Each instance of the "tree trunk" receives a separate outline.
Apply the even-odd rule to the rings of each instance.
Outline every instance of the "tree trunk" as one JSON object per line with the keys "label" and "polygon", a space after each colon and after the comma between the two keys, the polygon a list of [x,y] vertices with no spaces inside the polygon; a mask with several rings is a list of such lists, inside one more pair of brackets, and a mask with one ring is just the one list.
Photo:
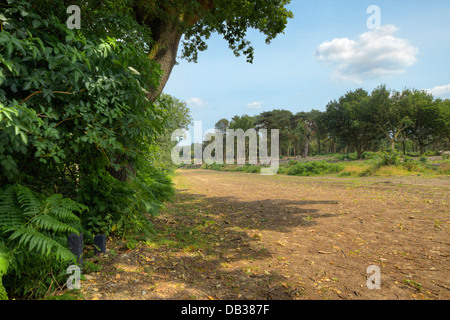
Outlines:
{"label": "tree trunk", "polygon": [[310,141],[310,137],[307,137],[306,141],[305,146],[303,157],[306,158],[308,157],[309,147]]}
{"label": "tree trunk", "polygon": [[424,144],[420,143],[419,142],[420,150],[420,155],[423,155],[424,153]]}
{"label": "tree trunk", "polygon": [[361,159],[362,158],[363,148],[360,146],[356,146],[357,155],[357,159]]}
{"label": "tree trunk", "polygon": [[[142,18],[142,21],[150,26],[152,30],[155,43],[153,57],[150,57],[159,64],[162,72],[158,88],[150,87],[148,90],[147,98],[153,102],[162,92],[176,63],[176,58],[180,41],[182,35],[178,28],[169,22],[156,19],[154,20],[146,21],[147,18]],[[133,172],[135,166],[127,162],[122,165],[121,170],[115,170],[111,167],[107,168],[108,172],[115,178],[120,181],[127,181],[129,177],[129,173],[126,167]],[[137,12],[137,15],[144,14],[141,12]]]}
{"label": "tree trunk", "polygon": [[322,154],[321,147],[321,139],[318,138],[317,140],[318,146],[318,154]]}
{"label": "tree trunk", "polygon": [[161,94],[165,86],[176,63],[176,59],[179,45],[182,35],[176,26],[168,22],[160,22],[157,29],[159,31],[155,40],[156,44],[156,52],[153,59],[160,65],[162,73],[158,88],[150,88],[147,98],[151,101],[155,101],[157,97]]}
{"label": "tree trunk", "polygon": [[[187,27],[192,26],[202,18],[199,16],[190,16],[178,8],[174,8],[168,3],[167,10],[172,17],[178,17],[178,21],[162,20],[154,15],[151,8],[144,1],[143,3],[137,2],[134,11],[138,20],[143,24],[149,26],[152,32],[152,37],[155,43],[155,48],[152,48],[152,56],[149,57],[161,65],[162,75],[158,88],[150,88],[150,92],[147,97],[150,101],[154,101],[162,92],[169,78],[173,68],[176,63],[176,59],[180,42],[182,35],[182,31],[178,25],[179,21]],[[196,0],[204,10],[209,11],[215,7],[214,0]]]}

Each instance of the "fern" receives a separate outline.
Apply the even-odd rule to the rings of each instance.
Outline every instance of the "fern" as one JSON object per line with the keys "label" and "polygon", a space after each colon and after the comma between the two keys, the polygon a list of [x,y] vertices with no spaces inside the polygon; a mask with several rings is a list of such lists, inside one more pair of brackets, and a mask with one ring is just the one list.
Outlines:
{"label": "fern", "polygon": [[0,230],[9,235],[7,238],[8,243],[17,240],[17,246],[27,246],[29,251],[35,251],[42,255],[49,255],[53,253],[57,259],[66,260],[73,260],[69,250],[53,238],[60,234],[78,233],[80,232],[69,223],[80,222],[80,218],[71,211],[83,212],[86,207],[60,195],[54,195],[42,201],[29,189],[21,185],[16,185],[7,189],[0,198]]}
{"label": "fern", "polygon": [[70,260],[75,262],[74,255],[65,247],[61,244],[44,233],[37,230],[32,227],[27,227],[25,228],[21,228],[15,231],[9,238],[9,240],[13,240],[18,239],[18,246],[28,246],[28,251],[35,251],[42,255],[48,256],[52,253],[60,260]]}
{"label": "fern", "polygon": [[8,300],[8,297],[5,289],[3,285],[2,280],[3,275],[5,275],[7,271],[9,266],[10,256],[9,252],[2,242],[0,242],[0,300]]}
{"label": "fern", "polygon": [[33,216],[40,213],[41,205],[40,201],[36,197],[31,190],[21,185],[15,185],[16,189],[17,199],[20,206],[23,210],[23,214],[26,215]]}
{"label": "fern", "polygon": [[26,221],[25,217],[22,215],[22,211],[17,203],[16,190],[14,186],[8,186],[0,195],[0,232],[5,229],[9,228],[23,225]]}
{"label": "fern", "polygon": [[14,274],[11,279],[25,278],[27,283],[17,285],[27,292],[31,289],[33,292],[40,291],[41,282],[35,280],[40,277],[48,277],[49,271],[44,268],[35,268],[36,264],[55,265],[62,266],[66,262],[76,263],[76,258],[65,245],[68,233],[79,233],[80,218],[75,213],[81,213],[88,208],[60,195],[53,195],[46,198],[21,185],[13,185],[0,190],[0,300],[4,295],[4,287],[2,283],[2,278],[7,271]]}

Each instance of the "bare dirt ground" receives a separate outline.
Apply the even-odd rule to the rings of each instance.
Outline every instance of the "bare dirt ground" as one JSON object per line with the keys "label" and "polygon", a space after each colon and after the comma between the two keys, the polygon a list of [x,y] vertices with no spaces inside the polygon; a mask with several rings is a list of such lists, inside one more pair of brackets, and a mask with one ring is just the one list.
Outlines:
{"label": "bare dirt ground", "polygon": [[[100,269],[87,275],[81,291],[85,299],[211,299],[311,300],[324,299],[410,300],[415,299],[446,300],[450,298],[449,239],[449,201],[450,177],[432,178],[422,176],[353,178],[323,177],[262,176],[258,174],[196,170],[180,170],[176,178],[177,198],[165,211],[154,220],[155,230],[154,239],[131,248],[120,242],[108,243],[108,254],[91,263],[98,264]],[[381,288],[372,290],[367,287],[367,268],[372,265],[379,266],[381,274]]]}

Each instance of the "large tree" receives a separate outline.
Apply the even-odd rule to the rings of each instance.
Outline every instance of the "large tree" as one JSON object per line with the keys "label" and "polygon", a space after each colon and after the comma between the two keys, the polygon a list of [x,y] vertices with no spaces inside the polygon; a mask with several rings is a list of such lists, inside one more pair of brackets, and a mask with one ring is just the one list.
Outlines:
{"label": "large tree", "polygon": [[301,112],[296,115],[300,119],[299,123],[303,129],[305,138],[305,145],[303,151],[303,157],[308,158],[309,148],[312,138],[317,135],[318,127],[318,120],[322,113],[319,111],[314,109],[309,112]]}
{"label": "large tree", "polygon": [[327,129],[331,135],[335,137],[349,145],[353,146],[356,150],[358,159],[362,158],[362,153],[368,149],[372,142],[380,137],[380,131],[373,118],[373,108],[371,108],[370,97],[366,91],[362,89],[348,92],[337,101],[331,101],[327,106],[325,118]]}
{"label": "large tree", "polygon": [[373,110],[373,117],[376,124],[389,142],[393,151],[395,148],[395,143],[397,140],[411,124],[411,121],[409,109],[410,105],[409,100],[411,94],[411,90],[405,90],[401,92],[396,91],[392,93],[383,85],[373,90],[370,100],[370,103]]}
{"label": "large tree", "polygon": [[[81,10],[81,29],[76,31],[78,35],[90,39],[105,39],[117,41],[135,49],[139,54],[139,59],[134,59],[133,65],[125,65],[133,68],[138,73],[149,75],[147,83],[142,89],[147,92],[146,98],[153,103],[162,92],[176,63],[177,54],[181,51],[181,57],[191,62],[197,62],[199,52],[207,49],[207,41],[215,32],[224,38],[235,55],[245,55],[248,62],[253,62],[253,48],[246,35],[249,29],[257,29],[266,36],[266,42],[270,43],[277,35],[284,32],[288,19],[294,17],[286,7],[291,0],[256,0],[250,1],[242,0],[87,0],[36,0],[29,4],[44,17],[56,16],[61,21],[66,21],[68,17],[67,7],[77,5]],[[120,170],[110,168],[110,174],[121,180],[127,179],[125,167],[133,160],[129,157],[115,156]],[[80,47],[80,55],[89,54]],[[56,31],[48,29],[50,34]]]}
{"label": "large tree", "polygon": [[442,120],[441,114],[440,101],[434,101],[431,94],[423,90],[411,90],[408,95],[409,112],[411,120],[411,124],[407,129],[406,133],[410,138],[418,143],[420,149],[420,153],[423,154],[425,150],[425,147],[431,144],[440,138],[445,124]]}
{"label": "large tree", "polygon": [[243,54],[249,63],[253,62],[254,50],[250,42],[247,38],[247,30],[256,29],[266,36],[267,45],[280,34],[284,32],[288,19],[293,18],[292,12],[286,8],[291,0],[146,0],[44,0],[36,0],[33,4],[44,13],[51,11],[56,14],[62,19],[67,19],[66,9],[71,5],[78,5],[81,9],[82,16],[81,23],[81,30],[87,35],[92,33],[98,36],[110,37],[124,41],[134,43],[136,47],[146,51],[148,57],[160,65],[161,71],[159,85],[149,84],[148,97],[152,102],[162,92],[176,63],[176,59],[181,45],[181,57],[191,62],[197,62],[198,53],[207,49],[207,41],[214,33],[222,36],[236,56]]}
{"label": "large tree", "polygon": [[255,123],[256,127],[265,129],[270,130],[275,129],[279,130],[280,138],[280,153],[289,156],[289,150],[292,141],[291,136],[291,130],[293,123],[293,115],[291,111],[282,109],[275,109],[271,111],[263,112],[256,116]]}

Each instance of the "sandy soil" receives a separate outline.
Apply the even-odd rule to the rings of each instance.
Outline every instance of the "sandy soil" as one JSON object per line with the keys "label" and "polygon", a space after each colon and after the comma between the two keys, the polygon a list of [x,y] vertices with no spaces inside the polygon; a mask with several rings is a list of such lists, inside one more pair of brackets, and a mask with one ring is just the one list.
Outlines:
{"label": "sandy soil", "polygon": [[[260,299],[264,300],[319,299],[419,299],[446,300],[450,298],[449,237],[449,203],[450,179],[419,176],[350,178],[326,177],[263,176],[256,174],[199,170],[180,170],[176,178],[177,198],[163,213],[154,219],[155,229],[154,241],[126,247],[126,242],[114,241],[108,243],[109,254],[89,262],[100,266],[98,271],[90,273],[82,283],[82,293],[85,299],[218,299]],[[369,289],[367,279],[372,275],[367,272],[368,266],[378,266],[380,273],[380,289]]]}

